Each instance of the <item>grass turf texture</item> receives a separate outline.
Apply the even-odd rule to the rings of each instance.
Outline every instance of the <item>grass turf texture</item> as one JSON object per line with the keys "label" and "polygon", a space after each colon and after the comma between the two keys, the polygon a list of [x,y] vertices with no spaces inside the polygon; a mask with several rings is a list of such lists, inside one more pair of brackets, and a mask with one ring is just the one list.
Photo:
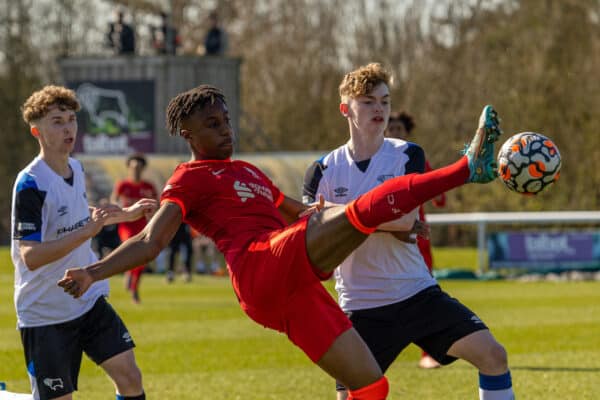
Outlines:
{"label": "grass turf texture", "polygon": [[[194,282],[187,284],[180,279],[168,286],[162,275],[145,275],[142,284],[142,305],[134,305],[124,291],[122,276],[111,279],[112,292],[110,301],[124,319],[137,343],[136,356],[143,373],[148,399],[257,399],[334,399],[334,381],[314,365],[282,335],[265,329],[249,320],[240,310],[227,278],[194,276]],[[444,281],[442,287],[477,312],[508,351],[517,399],[598,399],[600,379],[600,282],[538,283],[455,281]],[[476,399],[478,382],[475,369],[462,360],[438,370],[423,371],[415,367],[421,351],[410,345],[386,373],[391,383],[390,399]],[[7,250],[0,251],[0,286],[6,289],[0,292],[0,381],[6,382],[8,390],[25,393],[29,388],[18,332],[14,329],[15,319],[12,299],[13,269]],[[101,370],[84,356],[77,398],[96,400],[114,398],[112,385]],[[471,249],[466,260],[457,259],[455,265],[468,266],[475,252]],[[436,259],[445,260],[445,249],[435,249]],[[454,257],[461,252],[452,251]]]}

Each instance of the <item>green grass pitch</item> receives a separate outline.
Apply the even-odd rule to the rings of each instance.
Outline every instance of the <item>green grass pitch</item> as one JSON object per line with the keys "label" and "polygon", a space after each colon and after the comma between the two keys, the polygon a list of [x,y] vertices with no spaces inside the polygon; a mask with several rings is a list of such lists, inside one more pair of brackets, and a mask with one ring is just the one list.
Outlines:
{"label": "green grass pitch", "polygon": [[[168,286],[160,275],[145,275],[142,284],[142,305],[134,305],[125,294],[122,276],[111,279],[112,292],[110,301],[124,319],[137,344],[136,356],[143,373],[148,399],[241,399],[248,400],[281,399],[334,399],[334,383],[283,336],[253,323],[240,310],[227,278],[195,276],[192,284],[179,280]],[[477,312],[508,351],[517,399],[600,399],[600,282],[522,283],[507,281],[442,281],[442,287]],[[478,383],[476,370],[462,360],[433,372],[420,370],[416,366],[420,351],[412,345],[394,363],[387,374],[391,384],[390,399],[476,399]],[[0,322],[0,378],[12,392],[26,392],[29,387],[18,333],[15,329],[15,318],[12,298],[13,268],[5,248],[0,253]],[[114,398],[112,385],[100,369],[84,357],[77,398],[91,400]],[[441,261],[444,257],[442,249],[435,251]]]}

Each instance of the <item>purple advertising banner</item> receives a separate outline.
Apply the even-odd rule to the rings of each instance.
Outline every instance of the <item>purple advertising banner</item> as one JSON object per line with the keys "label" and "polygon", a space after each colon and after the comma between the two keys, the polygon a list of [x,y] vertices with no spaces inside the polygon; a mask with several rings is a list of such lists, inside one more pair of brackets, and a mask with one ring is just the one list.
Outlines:
{"label": "purple advertising banner", "polygon": [[490,268],[518,267],[529,268],[563,268],[567,269],[578,268],[590,268],[600,266],[600,232],[568,232],[564,233],[534,232],[500,232],[491,234],[488,238],[488,251]]}
{"label": "purple advertising banner", "polygon": [[79,127],[77,140],[75,146],[75,153],[94,154],[128,154],[134,152],[142,152],[146,153],[154,151],[154,81],[147,80],[137,81],[100,81],[68,82],[67,86],[75,91],[81,104],[81,110],[78,114],[78,123]]}

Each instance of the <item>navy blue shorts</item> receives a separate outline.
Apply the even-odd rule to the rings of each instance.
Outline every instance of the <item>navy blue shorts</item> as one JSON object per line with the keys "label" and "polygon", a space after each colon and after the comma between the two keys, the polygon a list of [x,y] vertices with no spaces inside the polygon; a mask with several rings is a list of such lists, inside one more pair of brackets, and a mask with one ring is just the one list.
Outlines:
{"label": "navy blue shorts", "polygon": [[[384,373],[398,355],[411,343],[416,344],[443,365],[451,363],[457,359],[446,354],[450,347],[458,340],[474,332],[488,328],[473,312],[456,299],[451,297],[437,285],[425,289],[408,299],[397,303],[375,308],[352,311],[347,313],[353,325],[370,349]],[[337,390],[345,390],[342,384],[337,383]]]}
{"label": "navy blue shorts", "polygon": [[135,347],[134,343],[123,322],[104,297],[100,297],[90,311],[80,317],[70,321],[58,324],[38,327],[20,328],[21,337],[25,353],[26,363],[33,391],[38,393],[41,400],[57,398],[77,390],[77,383],[83,352],[96,364],[100,364],[112,357]]}

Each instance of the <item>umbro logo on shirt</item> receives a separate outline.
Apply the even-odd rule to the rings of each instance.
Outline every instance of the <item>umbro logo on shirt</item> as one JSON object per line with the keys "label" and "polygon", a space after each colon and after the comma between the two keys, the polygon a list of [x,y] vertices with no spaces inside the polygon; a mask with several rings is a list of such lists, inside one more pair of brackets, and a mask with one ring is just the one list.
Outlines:
{"label": "umbro logo on shirt", "polygon": [[349,189],[345,187],[339,187],[334,189],[335,195],[335,197],[343,197],[347,196],[347,191],[348,193]]}
{"label": "umbro logo on shirt", "polygon": [[66,206],[62,206],[57,210],[59,215],[59,216],[63,216],[67,214],[68,212],[68,207]]}
{"label": "umbro logo on shirt", "polygon": [[255,195],[249,187],[244,183],[237,181],[235,181],[234,186],[234,190],[236,191],[242,202],[244,202],[249,198],[253,198],[256,196]]}

